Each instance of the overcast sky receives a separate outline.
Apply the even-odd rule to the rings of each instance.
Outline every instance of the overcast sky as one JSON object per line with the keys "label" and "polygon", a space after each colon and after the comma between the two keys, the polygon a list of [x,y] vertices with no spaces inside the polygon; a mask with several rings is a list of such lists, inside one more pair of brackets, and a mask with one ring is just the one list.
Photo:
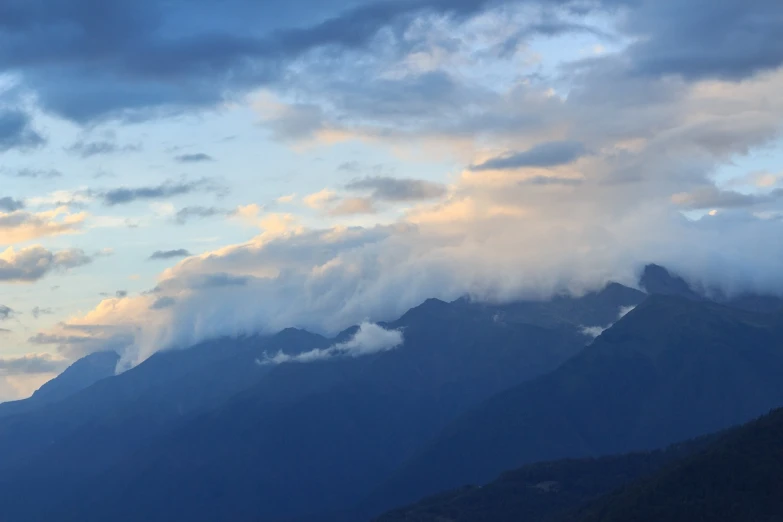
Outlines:
{"label": "overcast sky", "polygon": [[614,279],[631,284],[645,262],[664,263],[712,291],[783,293],[783,142],[783,9],[778,0],[296,0],[283,3],[246,0],[29,0],[0,2],[0,400],[24,396],[80,356],[95,350],[116,349],[130,368],[160,348],[182,347],[214,335],[275,331],[292,325],[331,334],[353,324],[390,319],[429,297],[503,300],[585,292]]}

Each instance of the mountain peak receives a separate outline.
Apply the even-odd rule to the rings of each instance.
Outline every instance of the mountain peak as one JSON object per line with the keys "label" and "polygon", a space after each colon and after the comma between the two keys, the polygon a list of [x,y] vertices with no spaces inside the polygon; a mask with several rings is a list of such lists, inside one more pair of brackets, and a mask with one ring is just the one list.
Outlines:
{"label": "mountain peak", "polygon": [[640,278],[640,286],[649,294],[654,294],[673,295],[683,297],[690,299],[700,299],[700,297],[695,293],[684,279],[671,273],[668,269],[656,264],[648,264],[645,267]]}

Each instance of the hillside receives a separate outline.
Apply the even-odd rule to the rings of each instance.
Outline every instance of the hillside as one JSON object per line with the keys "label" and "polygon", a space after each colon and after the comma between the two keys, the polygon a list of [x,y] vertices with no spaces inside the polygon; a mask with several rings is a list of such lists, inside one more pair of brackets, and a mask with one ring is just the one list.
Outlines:
{"label": "hillside", "polygon": [[656,474],[649,478],[623,488],[562,519],[581,522],[657,522],[663,520],[674,522],[708,521],[713,522],[776,522],[783,519],[783,410],[778,410],[726,435],[708,449]]}
{"label": "hillside", "polygon": [[391,480],[367,499],[364,505],[369,512],[400,505],[429,494],[469,484],[487,483],[504,470],[539,461],[604,455],[652,449],[742,423],[783,404],[783,322],[779,315],[747,312],[703,301],[659,295],[651,297],[601,335],[592,345],[552,373],[503,392],[457,419],[395,474]]}
{"label": "hillside", "polygon": [[[27,502],[27,491],[47,491],[47,503],[38,503],[46,515],[64,520],[62,512],[79,520],[158,516],[166,520],[186,506],[191,520],[208,519],[226,511],[239,520],[260,514],[295,515],[306,509],[321,510],[351,503],[368,492],[456,416],[495,393],[550,371],[584,347],[588,339],[581,331],[581,317],[587,315],[609,323],[617,317],[620,308],[635,305],[645,297],[639,291],[614,287],[576,299],[559,298],[542,322],[540,313],[503,314],[505,307],[481,305],[462,300],[450,304],[431,299],[385,327],[404,330],[405,344],[397,350],[358,358],[336,358],[318,363],[259,366],[255,361],[280,350],[292,353],[324,348],[351,335],[354,329],[331,340],[293,329],[268,339],[255,337],[216,340],[184,351],[159,353],[135,369],[100,382],[55,406],[0,422],[0,447],[9,448],[0,468],[3,472],[0,515],[18,520],[44,517]],[[93,505],[71,502],[85,488],[101,492]],[[66,487],[44,483],[41,476],[68,476]],[[269,496],[248,493],[247,484],[264,484]],[[218,501],[206,494],[214,489],[214,479],[223,483]],[[530,307],[546,311],[547,303],[537,303]]]}
{"label": "hillside", "polygon": [[494,481],[482,486],[469,486],[424,499],[412,505],[391,511],[377,518],[374,522],[440,522],[446,520],[453,522],[543,522],[552,520],[598,497],[637,479],[650,475],[675,462],[701,450],[713,441],[715,437],[707,437],[670,446],[666,449],[590,459],[575,459],[531,464],[516,470],[506,472]]}

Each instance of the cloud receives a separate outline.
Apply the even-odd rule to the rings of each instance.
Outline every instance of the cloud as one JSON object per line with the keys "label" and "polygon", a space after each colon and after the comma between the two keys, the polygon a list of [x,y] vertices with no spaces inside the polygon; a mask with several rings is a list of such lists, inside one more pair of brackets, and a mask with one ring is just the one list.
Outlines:
{"label": "cloud", "polygon": [[354,180],[345,186],[347,190],[354,191],[369,192],[372,200],[379,201],[402,202],[435,199],[442,197],[446,194],[447,188],[443,184],[413,179],[403,179],[377,176]]}
{"label": "cloud", "polygon": [[174,249],[176,250],[159,251],[155,251],[149,258],[149,260],[167,260],[177,258],[188,257],[192,255],[188,250],[182,249]]}
{"label": "cloud", "polygon": [[392,350],[401,346],[404,342],[403,332],[399,330],[391,330],[374,323],[364,322],[359,327],[357,331],[349,340],[334,345],[326,349],[317,349],[293,356],[280,352],[263,360],[256,361],[261,364],[305,363],[337,357],[359,357]]}
{"label": "cloud", "polygon": [[51,169],[47,170],[43,169],[36,169],[22,168],[9,175],[17,178],[36,179],[53,179],[62,177],[62,173],[55,169]]}
{"label": "cloud", "polygon": [[722,190],[714,186],[706,186],[688,193],[677,193],[672,196],[673,202],[684,207],[691,209],[719,209],[751,207],[783,200],[783,188],[770,191],[765,193],[749,194],[739,192],[731,190]]}
{"label": "cloud", "polygon": [[195,153],[191,154],[185,154],[174,157],[176,161],[182,163],[195,163],[210,162],[215,161],[213,157],[205,153]]}
{"label": "cloud", "polygon": [[344,216],[364,214],[373,214],[377,212],[372,200],[368,198],[343,198],[327,211],[330,216]]}
{"label": "cloud", "polygon": [[4,251],[0,252],[0,282],[32,282],[40,279],[53,271],[64,271],[83,266],[92,262],[92,258],[79,249],[62,250],[54,252],[48,250],[40,246],[31,246],[19,250],[9,247]]}
{"label": "cloud", "polygon": [[0,244],[14,244],[44,237],[56,236],[77,233],[82,229],[84,222],[87,217],[87,213],[70,213],[66,207],[59,207],[53,210],[35,213],[21,210],[4,213],[0,212]]}
{"label": "cloud", "polygon": [[206,218],[216,216],[226,216],[231,214],[231,211],[216,207],[194,206],[181,208],[175,215],[175,221],[180,224],[184,224],[192,218]]}
{"label": "cloud", "polygon": [[136,152],[142,149],[139,145],[120,145],[113,141],[87,141],[79,140],[67,148],[67,151],[84,159],[96,156],[107,155],[121,153]]}
{"label": "cloud", "polygon": [[321,191],[308,195],[303,198],[304,203],[311,208],[318,210],[322,210],[328,207],[332,203],[340,199],[334,191],[327,189],[320,190]]}
{"label": "cloud", "polygon": [[12,198],[7,196],[5,197],[0,197],[0,211],[13,212],[23,209],[25,206],[23,201]]}
{"label": "cloud", "polygon": [[581,142],[565,141],[559,141],[540,144],[524,151],[510,154],[488,160],[478,165],[474,165],[470,168],[475,171],[490,170],[509,170],[527,167],[553,167],[570,163],[583,156],[587,151]]}
{"label": "cloud", "polygon": [[0,109],[0,153],[9,151],[13,149],[26,150],[34,149],[42,146],[46,143],[46,139],[40,134],[32,128],[32,122],[29,115],[18,110]]}
{"label": "cloud", "polygon": [[[606,326],[582,326],[580,330],[582,334],[592,339],[594,339],[601,335],[605,331],[612,327],[615,323],[612,323]],[[636,306],[626,306],[624,307],[620,307],[617,320],[621,319],[636,308]]]}
{"label": "cloud", "polygon": [[180,181],[176,182],[170,180],[156,186],[129,188],[124,187],[109,190],[100,194],[103,203],[108,206],[113,206],[132,203],[141,200],[147,200],[162,199],[189,194],[200,191],[212,192],[221,190],[210,179],[201,179],[194,181]]}
{"label": "cloud", "polygon": [[[257,237],[189,257],[160,273],[154,293],[107,299],[94,309],[46,332],[68,340],[66,325],[103,325],[111,332],[80,332],[87,340],[61,346],[75,351],[123,343],[123,363],[130,367],[159,349],[187,347],[205,338],[254,332],[272,333],[290,325],[330,334],[365,320],[375,322],[393,319],[430,296],[449,301],[466,295],[492,303],[598,290],[610,280],[635,285],[640,268],[651,261],[667,266],[693,284],[733,295],[751,291],[783,295],[778,259],[783,256],[781,201],[766,198],[775,187],[756,187],[746,193],[716,195],[734,210],[694,221],[686,211],[710,199],[698,194],[732,163],[740,163],[779,140],[783,109],[783,71],[777,65],[777,34],[767,19],[754,21],[754,5],[724,0],[683,5],[673,0],[593,3],[597,10],[556,9],[532,2],[363,2],[354,9],[320,2],[320,12],[304,11],[308,19],[280,17],[277,33],[267,41],[260,26],[250,39],[228,38],[209,50],[214,61],[187,55],[187,45],[171,55],[153,53],[119,84],[114,54],[137,40],[106,49],[103,81],[86,85],[72,101],[105,92],[86,104],[69,107],[80,121],[155,108],[205,106],[215,103],[250,68],[258,75],[244,87],[267,85],[253,96],[268,128],[279,138],[309,140],[320,146],[351,139],[403,158],[438,158],[452,165],[475,165],[480,168],[449,173],[448,192],[439,198],[418,200],[395,222],[383,225],[305,227],[295,215],[262,216],[260,208],[250,207],[244,216],[262,229]],[[520,30],[546,22],[546,11],[557,11],[558,22],[534,34],[569,32],[590,19],[616,33],[602,55],[542,65],[533,64]],[[749,25],[760,30],[737,46],[753,67],[721,67],[721,45],[710,56],[699,38],[723,45]],[[325,216],[349,199],[328,189],[304,197],[303,202]],[[255,44],[281,43],[272,71],[263,67]],[[690,73],[673,66],[691,52],[704,62]],[[707,12],[716,14],[715,25],[729,32],[715,33],[702,20]],[[49,110],[63,110],[64,105],[51,105],[51,91],[39,98]],[[651,67],[654,52],[665,58],[660,75]],[[693,28],[673,34],[665,25],[674,16],[673,26]],[[371,199],[379,183],[354,196]],[[758,12],[769,15],[771,4],[758,0]],[[569,43],[566,38],[547,41],[552,48]],[[149,31],[149,49],[156,49],[155,30]]]}
{"label": "cloud", "polygon": [[0,305],[0,321],[4,321],[10,319],[13,315],[14,311],[9,307],[4,305]]}
{"label": "cloud", "polygon": [[65,369],[69,365],[69,361],[63,358],[49,354],[28,354],[24,356],[16,358],[0,358],[0,375],[6,376],[11,375],[39,374],[58,373]]}
{"label": "cloud", "polygon": [[152,303],[149,308],[152,310],[161,310],[172,307],[176,305],[176,299],[169,297],[161,297]]}
{"label": "cloud", "polygon": [[50,308],[42,308],[38,306],[35,306],[31,311],[31,315],[36,319],[44,315],[52,315],[54,314],[54,310]]}

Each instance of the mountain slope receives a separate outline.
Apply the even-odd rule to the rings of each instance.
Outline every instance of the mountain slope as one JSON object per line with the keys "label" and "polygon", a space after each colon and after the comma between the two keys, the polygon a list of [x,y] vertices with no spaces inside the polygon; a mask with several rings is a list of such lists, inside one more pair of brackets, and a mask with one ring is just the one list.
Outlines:
{"label": "mountain slope", "polygon": [[506,472],[489,484],[480,487],[469,486],[424,499],[412,505],[391,511],[377,518],[375,522],[438,522],[446,520],[453,522],[544,522],[577,508],[639,478],[650,475],[675,462],[702,450],[715,440],[715,435],[670,446],[666,449],[590,459],[575,459],[531,464],[516,470]]}
{"label": "mountain slope", "polygon": [[12,402],[0,403],[0,417],[27,412],[42,406],[60,401],[88,387],[101,380],[115,375],[115,370],[120,356],[114,352],[98,352],[86,356],[75,362],[55,378],[41,386],[30,398]]}
{"label": "mountain slope", "polygon": [[[353,329],[332,340],[294,330],[266,339],[217,340],[186,351],[160,353],[131,371],[96,384],[54,408],[0,423],[0,448],[10,448],[2,463],[0,515],[8,520],[41,519],[40,513],[32,508],[27,491],[47,491],[46,515],[65,520],[86,508],[81,519],[122,519],[132,503],[138,516],[170,518],[173,511],[193,504],[193,521],[211,511],[188,499],[207,498],[216,476],[227,485],[217,507],[234,511],[237,520],[249,514],[296,514],[305,506],[320,510],[352,501],[368,491],[456,415],[494,393],[552,369],[585,346],[586,339],[577,325],[580,313],[616,319],[619,308],[639,303],[644,294],[630,289],[613,288],[577,299],[560,298],[555,321],[541,322],[537,315],[520,313],[501,319],[504,307],[487,307],[461,300],[451,304],[431,299],[385,327],[404,330],[405,344],[397,350],[360,358],[336,358],[316,364],[257,365],[256,360],[284,348],[289,354],[323,348],[352,335]],[[100,508],[69,504],[69,493],[77,499],[85,486],[100,492]],[[248,483],[265,484],[276,495],[236,497]],[[67,487],[41,484],[41,475],[67,477]],[[285,445],[294,433],[302,440],[300,445]],[[160,490],[167,492],[162,501],[171,511],[161,510]],[[315,475],[309,462],[320,462]],[[229,462],[246,472],[236,473]],[[292,499],[283,505],[278,498]]]}
{"label": "mountain slope", "polygon": [[497,395],[454,422],[367,501],[367,506],[377,509],[401,504],[429,494],[471,483],[486,483],[505,469],[537,461],[610,454],[655,448],[747,421],[783,403],[783,321],[779,315],[757,314],[709,303],[668,296],[652,296],[599,337],[591,346],[549,375]]}
{"label": "mountain slope", "polygon": [[623,522],[631,520],[638,522],[691,522],[699,520],[714,522],[777,522],[783,518],[783,411],[778,410],[722,437],[719,442],[703,452],[686,459],[646,480],[627,486],[593,503],[576,514],[568,516],[566,520],[584,522]]}

